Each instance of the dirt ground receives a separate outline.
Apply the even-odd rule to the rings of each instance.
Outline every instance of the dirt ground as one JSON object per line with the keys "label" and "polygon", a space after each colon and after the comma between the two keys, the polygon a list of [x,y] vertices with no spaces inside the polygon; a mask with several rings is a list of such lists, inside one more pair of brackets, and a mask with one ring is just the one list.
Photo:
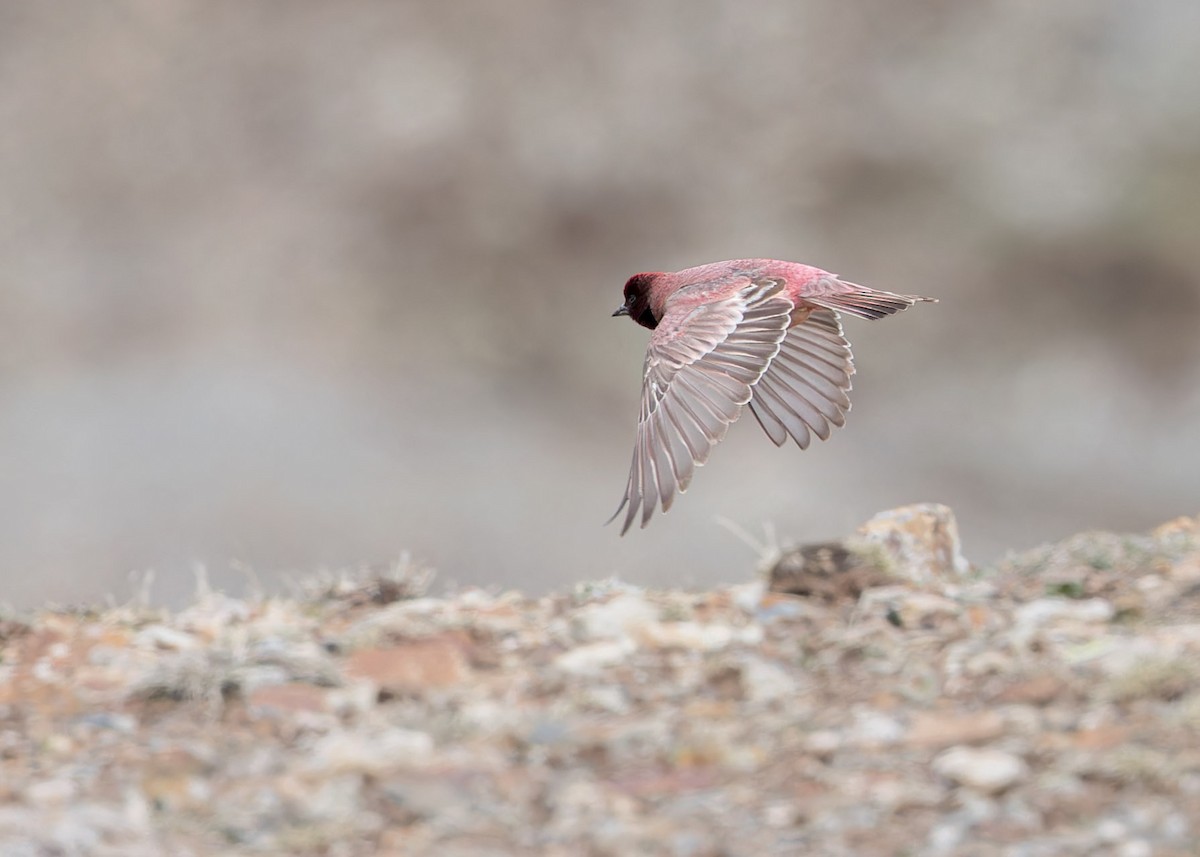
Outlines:
{"label": "dirt ground", "polygon": [[56,610],[0,616],[0,850],[6,855],[518,855],[1121,855],[1188,855],[1200,852],[1200,519],[1180,518],[1144,535],[1083,534],[977,569],[962,557],[951,510],[931,505],[885,511],[840,543],[764,550],[761,567],[742,570],[743,583],[700,592],[650,591],[606,580],[542,598],[473,589],[428,598],[426,571],[407,565],[314,578],[295,598],[233,597],[205,590],[178,613],[136,604],[93,610]]}

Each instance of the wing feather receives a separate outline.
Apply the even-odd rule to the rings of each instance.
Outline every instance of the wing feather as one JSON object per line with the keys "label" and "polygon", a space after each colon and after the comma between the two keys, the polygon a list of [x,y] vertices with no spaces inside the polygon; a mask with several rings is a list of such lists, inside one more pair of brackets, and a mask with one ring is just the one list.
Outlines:
{"label": "wing feather", "polygon": [[794,304],[778,281],[753,281],[747,277],[701,304],[683,288],[670,299],[648,346],[644,370],[642,403],[635,447],[625,494],[611,521],[625,511],[622,534],[639,518],[644,527],[658,506],[667,512],[676,494],[685,492],[697,466],[701,466],[752,397],[752,389],[779,351],[787,332]]}
{"label": "wing feather", "polygon": [[822,440],[827,439],[833,427],[843,426],[850,407],[849,393],[854,370],[852,354],[836,314],[828,309],[815,310],[804,322],[790,330],[767,370],[754,386],[750,407],[766,433],[777,446],[781,446],[789,435],[801,449],[807,448],[814,434]]}

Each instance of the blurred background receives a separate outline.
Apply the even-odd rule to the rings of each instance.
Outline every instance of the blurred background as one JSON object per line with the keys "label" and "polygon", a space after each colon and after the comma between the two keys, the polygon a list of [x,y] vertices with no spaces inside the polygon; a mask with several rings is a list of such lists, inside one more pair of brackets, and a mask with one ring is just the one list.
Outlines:
{"label": "blurred background", "polygon": [[[497,3],[128,0],[107,4],[5,3],[0,21],[0,601],[21,605],[128,597],[130,575],[156,571],[155,600],[175,603],[191,591],[198,563],[216,584],[241,592],[248,566],[271,588],[286,574],[390,561],[407,550],[449,582],[544,590],[615,574],[636,583],[702,586],[749,577],[755,553],[716,522],[722,516],[757,534],[770,522],[784,541],[838,537],[878,510],[913,501],[944,501],[957,511],[967,554],[975,563],[1083,528],[1142,529],[1200,506],[1200,5],[1183,0],[954,3],[755,0],[577,3],[519,0]],[[629,274],[756,255],[805,261],[879,288],[942,298],[881,323],[846,321],[859,366],[849,426],[805,452],[775,448],[750,418],[737,426],[671,513],[623,539],[602,524],[619,502],[631,454],[646,330],[610,317]]]}

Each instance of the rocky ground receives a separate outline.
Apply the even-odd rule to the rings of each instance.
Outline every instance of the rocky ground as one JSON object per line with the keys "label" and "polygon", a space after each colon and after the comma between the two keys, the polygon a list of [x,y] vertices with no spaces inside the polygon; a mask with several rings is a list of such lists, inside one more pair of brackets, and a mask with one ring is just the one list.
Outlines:
{"label": "rocky ground", "polygon": [[744,583],[706,592],[646,591],[608,580],[539,599],[469,589],[444,598],[423,597],[425,574],[408,566],[315,580],[297,598],[233,598],[207,591],[178,614],[137,605],[0,618],[0,853],[7,855],[202,855],[224,853],[311,855],[958,855],[1186,855],[1200,852],[1200,519],[1179,518],[1146,535],[1083,534],[976,570],[961,557],[953,516],[942,506],[918,506],[884,512],[842,543],[776,551]]}

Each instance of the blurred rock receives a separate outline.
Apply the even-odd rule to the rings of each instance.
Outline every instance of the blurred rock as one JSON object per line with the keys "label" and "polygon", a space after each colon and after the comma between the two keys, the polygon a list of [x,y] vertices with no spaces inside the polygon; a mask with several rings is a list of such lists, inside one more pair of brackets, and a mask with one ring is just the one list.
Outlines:
{"label": "blurred rock", "polygon": [[952,712],[931,712],[918,714],[910,725],[906,738],[909,743],[925,747],[940,748],[954,745],[986,743],[1002,736],[1005,731],[1005,722],[1003,717],[992,710],[966,713]]}
{"label": "blurred rock", "polygon": [[353,652],[346,661],[345,670],[349,677],[369,680],[386,693],[416,692],[455,684],[467,680],[470,674],[470,668],[461,646],[447,638],[408,642],[392,646],[363,649]]}
{"label": "blurred rock", "polygon": [[617,595],[602,603],[584,605],[574,616],[573,627],[578,638],[582,641],[591,641],[623,637],[658,619],[659,611],[640,594],[630,592]]}
{"label": "blurred rock", "polygon": [[807,545],[785,551],[768,572],[768,587],[770,591],[811,598],[828,603],[843,602],[854,603],[866,588],[885,585],[893,580],[884,557],[876,549],[835,542]]}
{"label": "blurred rock", "polygon": [[1026,778],[1029,774],[1028,767],[1020,757],[1003,751],[987,748],[955,747],[945,751],[934,760],[933,769],[938,775],[986,794],[997,794],[1012,787]]}
{"label": "blurred rock", "polygon": [[933,502],[902,507],[878,514],[861,526],[857,532],[865,543],[882,549],[891,562],[893,575],[924,588],[956,584],[969,570],[969,565],[963,556],[955,516],[948,507]]}

